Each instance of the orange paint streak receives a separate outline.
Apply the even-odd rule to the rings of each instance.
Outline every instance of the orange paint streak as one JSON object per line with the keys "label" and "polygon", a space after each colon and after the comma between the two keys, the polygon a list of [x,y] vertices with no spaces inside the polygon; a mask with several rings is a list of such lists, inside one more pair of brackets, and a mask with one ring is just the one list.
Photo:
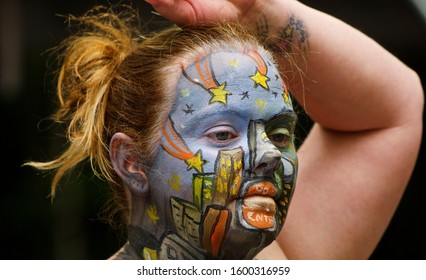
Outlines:
{"label": "orange paint streak", "polygon": [[266,64],[263,59],[257,51],[251,50],[250,53],[244,53],[248,56],[256,63],[259,71],[262,75],[266,75],[266,69],[267,71]]}
{"label": "orange paint streak", "polygon": [[190,156],[187,154],[178,153],[173,151],[167,147],[163,145],[163,147],[167,152],[168,153],[174,157],[175,157],[182,160],[186,160],[191,158],[194,156]]}
{"label": "orange paint streak", "polygon": [[202,244],[203,248],[210,252],[211,252],[211,236],[214,230],[215,223],[219,214],[219,210],[213,208],[209,208],[206,216],[205,217],[203,224],[203,235]]}
{"label": "orange paint streak", "polygon": [[212,255],[216,257],[219,253],[225,236],[228,217],[228,210],[222,210],[220,213],[218,221],[214,230],[211,237],[211,251]]}
{"label": "orange paint streak", "polygon": [[216,84],[214,80],[211,72],[209,66],[207,58],[204,62],[204,72],[206,73],[204,76],[203,69],[202,70],[201,67],[200,62],[197,62],[195,65],[196,70],[202,82],[202,85],[207,89],[213,88],[217,88],[219,85]]}
{"label": "orange paint streak", "polygon": [[186,160],[194,157],[196,155],[195,154],[191,152],[181,140],[176,133],[170,121],[168,121],[167,125],[172,135],[175,140],[175,141],[171,138],[166,128],[164,126],[163,129],[163,133],[165,138],[167,142],[174,150],[173,150],[168,147],[164,145],[162,145],[165,150],[171,155],[182,160]]}
{"label": "orange paint streak", "polygon": [[168,127],[173,136],[181,147],[183,147],[183,150],[188,153],[190,153],[190,151],[182,141],[178,135],[177,134],[173,126],[172,125],[170,119],[168,122]]}
{"label": "orange paint streak", "polygon": [[283,89],[284,87],[284,91],[287,95],[288,91],[288,90],[284,82],[285,81],[282,81]]}
{"label": "orange paint streak", "polygon": [[289,93],[287,88],[283,80],[282,83],[285,96],[288,98],[289,98]]}

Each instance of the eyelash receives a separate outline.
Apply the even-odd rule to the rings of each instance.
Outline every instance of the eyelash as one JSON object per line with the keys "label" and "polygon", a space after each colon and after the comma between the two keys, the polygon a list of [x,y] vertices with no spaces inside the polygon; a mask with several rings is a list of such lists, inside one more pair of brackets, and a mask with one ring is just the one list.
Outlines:
{"label": "eyelash", "polygon": [[[285,128],[276,128],[267,133],[268,137],[273,144],[277,147],[282,149],[286,147],[289,143],[291,140],[291,133]],[[274,136],[282,136],[283,138],[283,140],[274,140]]]}
{"label": "eyelash", "polygon": [[[205,135],[211,140],[217,143],[227,143],[239,137],[238,133],[231,127],[229,126],[219,126],[208,130],[206,134]],[[227,139],[218,139],[221,138],[224,137]]]}
{"label": "eyelash", "polygon": [[[207,131],[206,136],[208,138],[212,141],[219,144],[226,144],[230,142],[239,137],[238,133],[230,126],[219,126],[211,129]],[[281,149],[285,148],[291,140],[291,133],[286,128],[277,128],[270,131],[267,134],[268,139],[278,148]],[[274,138],[279,136],[279,139]]]}

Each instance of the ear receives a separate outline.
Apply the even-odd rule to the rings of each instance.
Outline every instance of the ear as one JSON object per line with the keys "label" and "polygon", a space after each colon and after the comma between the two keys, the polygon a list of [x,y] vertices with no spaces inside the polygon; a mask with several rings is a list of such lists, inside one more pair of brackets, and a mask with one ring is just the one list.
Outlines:
{"label": "ear", "polygon": [[148,180],[144,171],[142,170],[137,151],[137,147],[132,138],[123,133],[115,133],[111,139],[110,146],[110,158],[115,171],[122,180],[124,184],[128,187],[132,194],[140,196],[147,196],[149,193],[149,187]]}

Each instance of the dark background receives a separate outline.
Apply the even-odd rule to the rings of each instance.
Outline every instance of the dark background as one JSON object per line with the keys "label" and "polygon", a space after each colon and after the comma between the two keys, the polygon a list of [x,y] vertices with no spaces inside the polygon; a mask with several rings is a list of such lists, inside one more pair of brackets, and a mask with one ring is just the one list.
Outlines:
{"label": "dark background", "polygon": [[[48,196],[52,176],[39,173],[28,167],[20,167],[25,160],[44,160],[52,158],[63,148],[64,140],[56,135],[61,131],[50,129],[52,123],[46,119],[55,109],[54,77],[51,73],[56,68],[56,63],[48,58],[47,50],[57,45],[67,34],[66,23],[56,14],[80,14],[95,4],[103,4],[107,1],[10,0],[0,0],[0,109],[2,153],[1,157],[0,234],[0,259],[106,259],[125,242],[122,234],[112,229],[98,218],[107,197],[107,189],[103,182],[92,177],[89,169],[83,168],[64,180],[53,204]],[[410,0],[310,0],[301,2],[340,18],[373,38],[419,74],[425,89],[426,73],[426,20]],[[419,158],[411,180],[393,219],[371,259],[426,259],[426,231],[424,225],[426,213],[424,205],[426,171],[425,143],[424,139]],[[154,16],[149,5],[141,0],[133,2],[133,6],[137,7],[150,28],[154,29],[168,25],[158,16]]]}

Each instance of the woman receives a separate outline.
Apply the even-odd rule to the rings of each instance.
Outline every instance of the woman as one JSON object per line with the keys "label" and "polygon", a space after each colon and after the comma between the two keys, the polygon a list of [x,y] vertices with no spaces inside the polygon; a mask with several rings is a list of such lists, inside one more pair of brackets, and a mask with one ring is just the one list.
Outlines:
{"label": "woman", "polygon": [[[76,20],[91,27],[65,41],[65,54],[57,88],[62,106],[56,115],[59,120],[69,120],[69,148],[56,160],[45,163],[29,163],[40,169],[58,169],[51,189],[53,193],[60,178],[78,163],[89,158],[95,171],[110,182],[127,223],[129,242],[112,258],[175,259],[235,258],[350,259],[368,258],[388,225],[411,174],[418,151],[422,126],[423,94],[417,75],[370,39],[340,21],[295,1],[282,0],[258,1],[149,1],[159,13],[182,27],[169,29],[144,40],[127,23],[128,16],[95,10]],[[296,119],[288,88],[315,123],[297,154],[293,142]],[[248,30],[257,31],[255,37]]]}

